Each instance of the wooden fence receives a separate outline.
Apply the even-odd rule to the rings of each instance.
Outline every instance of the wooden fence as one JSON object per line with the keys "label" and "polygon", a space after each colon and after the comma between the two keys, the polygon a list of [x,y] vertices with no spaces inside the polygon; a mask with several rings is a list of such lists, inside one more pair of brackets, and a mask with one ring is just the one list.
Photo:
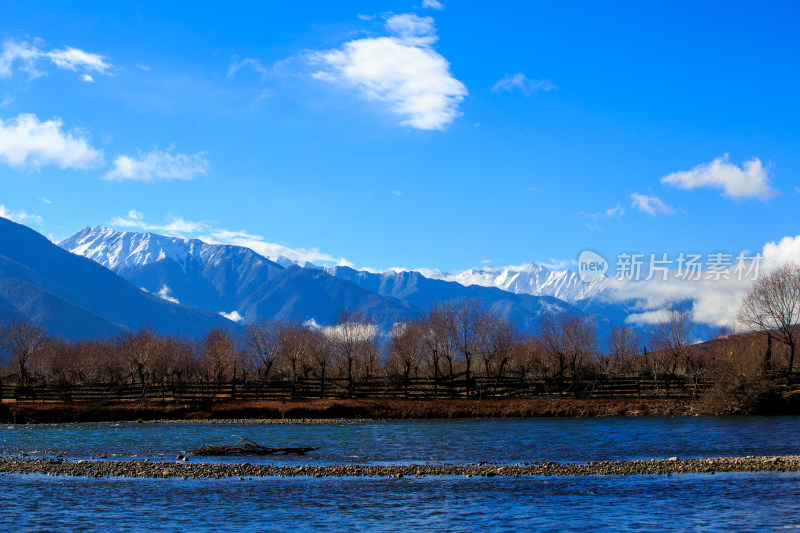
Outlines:
{"label": "wooden fence", "polygon": [[[50,383],[35,383],[23,387],[9,382],[0,383],[0,399],[5,402],[87,402],[160,400],[165,401],[273,400],[284,400],[296,398],[398,398],[421,399],[450,398],[532,398],[555,397],[597,398],[647,397],[666,398],[694,398],[712,385],[710,381],[681,378],[625,377],[608,378],[603,376],[573,380],[566,379],[538,380],[511,377],[491,378],[476,377],[466,381],[463,375],[452,379],[386,377],[353,382],[343,379],[328,379],[324,381],[314,378],[296,380],[244,381],[217,383],[160,383],[143,385],[136,383],[85,383],[78,385]],[[800,373],[792,378],[800,385]]]}

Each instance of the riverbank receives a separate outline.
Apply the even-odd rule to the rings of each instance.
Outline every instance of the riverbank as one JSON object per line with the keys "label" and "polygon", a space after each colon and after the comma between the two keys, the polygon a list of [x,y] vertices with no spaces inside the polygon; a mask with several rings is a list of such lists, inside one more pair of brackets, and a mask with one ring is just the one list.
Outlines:
{"label": "riverbank", "polygon": [[295,466],[257,465],[246,463],[232,464],[190,463],[179,460],[175,462],[127,461],[67,461],[60,459],[24,458],[0,457],[0,473],[13,474],[37,474],[78,477],[177,478],[191,479],[210,478],[297,477],[386,477],[390,478],[440,476],[490,477],[497,476],[513,477],[526,476],[590,476],[659,475],[729,472],[800,472],[800,456],[761,456],[752,457],[681,459],[674,457],[669,459],[572,463],[540,462],[509,465],[475,463],[465,464],[434,464],[383,466],[361,465]]}
{"label": "riverbank", "polygon": [[441,419],[466,418],[648,416],[697,414],[695,407],[685,399],[628,398],[610,399],[538,398],[534,399],[489,399],[485,400],[457,399],[424,400],[408,399],[312,399],[277,401],[211,401],[188,403],[169,401],[87,403],[5,403],[0,406],[0,423],[45,423],[159,420],[211,420],[215,419],[258,420],[339,419]]}

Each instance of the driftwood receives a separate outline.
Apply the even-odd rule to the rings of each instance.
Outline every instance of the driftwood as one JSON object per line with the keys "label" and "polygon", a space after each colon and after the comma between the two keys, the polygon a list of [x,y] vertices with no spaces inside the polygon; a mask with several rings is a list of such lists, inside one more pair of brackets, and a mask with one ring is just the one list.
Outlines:
{"label": "driftwood", "polygon": [[191,455],[200,456],[218,456],[241,455],[305,455],[307,452],[317,450],[319,447],[267,447],[250,441],[245,437],[240,437],[240,443],[233,445],[223,445],[217,446],[209,445],[187,452]]}

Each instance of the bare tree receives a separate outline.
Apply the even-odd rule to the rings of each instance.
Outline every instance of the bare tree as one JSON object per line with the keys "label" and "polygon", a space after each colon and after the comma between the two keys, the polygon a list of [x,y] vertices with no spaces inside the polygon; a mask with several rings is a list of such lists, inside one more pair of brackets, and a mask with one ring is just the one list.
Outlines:
{"label": "bare tree", "polygon": [[221,329],[216,329],[209,332],[203,340],[202,347],[202,360],[207,382],[212,379],[218,383],[224,382],[231,379],[235,380],[237,376],[237,361],[236,342],[232,335],[227,330]]}
{"label": "bare tree", "polygon": [[682,361],[686,348],[689,344],[693,324],[690,305],[673,302],[665,309],[659,312],[657,321],[650,328],[650,341],[651,349],[658,353],[652,354],[657,362],[657,367],[672,378],[676,377],[681,364],[684,363],[684,370],[688,370],[691,361]]}
{"label": "bare tree", "polygon": [[650,344],[651,350],[648,359],[653,375],[656,380],[663,376],[666,381],[666,390],[668,394],[680,371],[689,377],[693,379],[696,387],[700,374],[697,367],[693,363],[687,347],[690,343],[690,337],[693,326],[690,304],[671,302],[667,308],[659,312],[656,322],[651,325],[650,332]]}
{"label": "bare tree", "polygon": [[608,356],[604,361],[605,371],[610,375],[629,375],[635,372],[634,362],[636,357],[640,350],[641,340],[638,332],[631,327],[620,324],[615,324],[612,329],[608,339]]}
{"label": "bare tree", "polygon": [[377,350],[374,344],[377,330],[377,326],[359,312],[342,311],[335,326],[323,329],[325,333],[334,344],[338,361],[344,371],[351,391],[354,385],[355,371],[360,368],[367,374],[374,372],[377,356]]}
{"label": "bare tree", "polygon": [[142,387],[142,394],[146,394],[147,386],[152,376],[152,365],[157,353],[159,344],[157,336],[150,330],[145,328],[136,333],[125,333],[118,342],[118,350],[127,364],[130,376],[137,376]]}
{"label": "bare tree", "polygon": [[473,357],[477,354],[481,335],[481,329],[485,324],[486,313],[478,300],[474,299],[464,299],[454,309],[453,319],[449,321],[452,330],[451,335],[454,341],[454,345],[458,354],[465,364],[466,396],[470,396]]}
{"label": "bare tree", "polygon": [[417,375],[423,360],[426,347],[425,330],[424,322],[408,320],[394,326],[388,348],[388,364],[391,369],[400,373],[402,377],[406,396],[408,396],[408,390],[412,374]]}
{"label": "bare tree", "polygon": [[44,338],[44,331],[38,326],[29,320],[25,319],[19,319],[8,324],[0,329],[0,347],[17,370],[19,384],[26,387],[29,383],[28,365],[39,349]]}
{"label": "bare tree", "polygon": [[313,371],[320,380],[320,397],[325,397],[327,373],[333,357],[334,348],[333,343],[330,338],[319,330],[311,330],[307,330],[308,340],[308,347],[309,357],[312,365]]}
{"label": "bare tree", "polygon": [[[798,322],[800,322],[800,263],[784,263],[768,274],[757,279],[746,295],[740,307],[738,315],[739,321],[748,328],[766,333],[770,340],[774,339],[787,345],[789,349],[788,372],[792,372],[798,333]],[[769,369],[771,352],[769,348],[765,357],[765,366]]]}
{"label": "bare tree", "polygon": [[540,333],[541,343],[555,365],[556,378],[564,378],[568,373],[574,381],[585,366],[596,353],[596,332],[594,322],[590,317],[582,316],[566,312],[545,313],[540,324]]}
{"label": "bare tree", "polygon": [[514,353],[515,348],[520,342],[518,331],[512,322],[506,318],[487,313],[482,321],[482,325],[479,329],[479,336],[478,351],[483,362],[486,378],[490,380],[494,374],[494,393],[496,394],[499,381],[502,376]]}
{"label": "bare tree", "polygon": [[291,376],[292,388],[292,393],[296,393],[297,380],[299,376],[307,378],[312,371],[314,367],[311,354],[313,342],[316,342],[314,333],[306,327],[299,323],[291,323],[287,324],[282,324],[282,330],[280,348],[280,359],[284,366],[288,365]]}
{"label": "bare tree", "polygon": [[246,351],[250,363],[261,380],[266,382],[269,378],[271,369],[282,352],[281,346],[285,327],[278,321],[269,319],[246,326],[243,336]]}
{"label": "bare tree", "polygon": [[441,374],[441,365],[447,365],[450,391],[453,394],[453,382],[455,378],[455,370],[457,351],[454,339],[456,307],[450,303],[445,304],[435,304],[425,318],[427,355],[434,372],[434,397],[438,396],[438,379]]}

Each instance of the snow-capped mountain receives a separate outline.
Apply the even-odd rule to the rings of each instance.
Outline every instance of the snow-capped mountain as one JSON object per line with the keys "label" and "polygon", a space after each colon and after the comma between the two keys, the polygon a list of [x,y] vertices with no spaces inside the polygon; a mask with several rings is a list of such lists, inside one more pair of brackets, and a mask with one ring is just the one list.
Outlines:
{"label": "snow-capped mountain", "polygon": [[601,279],[589,283],[581,280],[578,274],[568,270],[552,270],[536,264],[527,264],[521,266],[507,267],[501,270],[493,267],[467,270],[457,274],[443,274],[443,279],[460,283],[467,286],[472,285],[478,285],[488,287],[496,287],[517,294],[526,294],[538,296],[551,296],[572,303],[593,297],[602,291],[605,279]]}
{"label": "snow-capped mountain", "polygon": [[184,306],[144,293],[123,278],[89,260],[66,252],[35,231],[0,217],[0,319],[8,320],[24,316],[43,327],[49,334],[71,339],[112,337],[126,331],[133,331],[146,326],[159,333],[173,335],[201,336],[213,328],[237,328],[234,324],[215,313]]}
{"label": "snow-capped mountain", "polygon": [[248,248],[231,245],[209,244],[196,239],[184,239],[148,233],[118,232],[106,227],[84,228],[58,245],[64,249],[93,260],[113,271],[138,287],[169,301],[197,307],[248,323],[265,318],[298,319],[313,319],[319,323],[330,323],[342,309],[360,309],[381,323],[389,324],[415,312],[407,304],[389,296],[378,295],[352,282],[334,277],[316,267],[306,269],[288,262],[286,267],[269,260]]}
{"label": "snow-capped mountain", "polygon": [[197,307],[248,323],[267,318],[314,320],[318,323],[331,323],[342,309],[360,310],[375,320],[387,331],[398,321],[419,314],[438,302],[464,298],[477,298],[499,313],[509,317],[524,328],[532,328],[542,310],[557,308],[580,312],[587,307],[579,304],[577,309],[557,298],[512,292],[496,286],[467,285],[459,281],[429,278],[416,271],[389,271],[379,274],[344,267],[324,268],[308,264],[278,264],[247,248],[230,245],[209,244],[199,240],[168,237],[150,233],[118,232],[106,227],[84,228],[59,244],[62,248],[100,263],[140,288],[169,301]]}
{"label": "snow-capped mountain", "polygon": [[107,227],[101,226],[95,228],[87,227],[57,244],[62,248],[75,254],[84,256],[118,273],[134,270],[164,260],[170,260],[181,266],[185,270],[191,267],[193,261],[216,267],[234,261],[237,268],[253,269],[264,266],[281,267],[277,264],[247,248],[228,245],[212,245],[197,239],[186,239],[164,236],[151,233],[129,232],[119,232]]}

